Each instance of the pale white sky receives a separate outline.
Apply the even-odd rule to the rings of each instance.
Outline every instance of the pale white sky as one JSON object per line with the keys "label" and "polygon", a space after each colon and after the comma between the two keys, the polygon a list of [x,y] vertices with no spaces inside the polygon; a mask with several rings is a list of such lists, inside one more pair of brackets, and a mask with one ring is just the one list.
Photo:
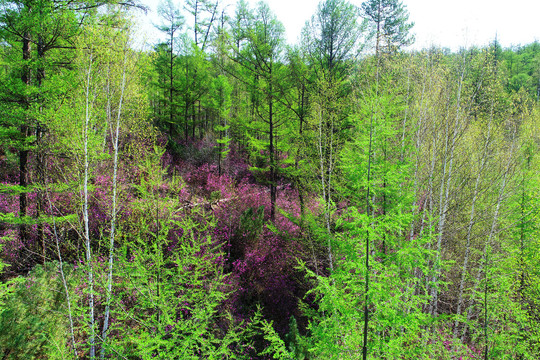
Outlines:
{"label": "pale white sky", "polygon": [[[485,45],[491,42],[497,33],[499,41],[503,47],[514,45],[530,43],[540,39],[540,0],[515,0],[511,1],[497,0],[402,0],[410,14],[410,20],[416,23],[413,30],[416,36],[416,42],[413,48],[418,49],[433,45],[450,48],[456,50],[461,47],[468,47],[472,45]],[[316,11],[319,0],[268,0],[267,2],[278,18],[285,26],[288,42],[292,44],[297,42],[304,24]],[[156,10],[159,0],[141,0],[151,9],[146,16],[141,16],[141,33],[152,44],[159,40],[161,34],[151,25],[160,21]],[[233,15],[235,0],[220,0],[224,4],[228,4],[227,12]],[[173,0],[174,3],[183,7],[184,0]],[[360,7],[362,0],[349,0]],[[253,6],[258,0],[247,0]]]}

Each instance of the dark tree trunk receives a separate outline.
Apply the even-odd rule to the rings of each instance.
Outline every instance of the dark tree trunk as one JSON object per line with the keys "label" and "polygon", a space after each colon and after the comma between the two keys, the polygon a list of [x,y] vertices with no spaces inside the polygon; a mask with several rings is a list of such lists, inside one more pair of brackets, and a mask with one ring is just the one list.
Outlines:
{"label": "dark tree trunk", "polygon": [[277,194],[276,183],[275,155],[274,142],[274,131],[273,112],[272,75],[271,66],[270,69],[270,74],[269,97],[269,145],[270,167],[270,184],[271,206],[271,220],[273,221],[275,218],[275,207]]}
{"label": "dark tree trunk", "polygon": [[[28,159],[28,155],[29,151],[25,148],[27,144],[23,144],[19,152],[19,184],[23,190],[19,195],[19,217],[25,217],[27,214],[27,196],[24,190],[27,185]],[[22,40],[22,47],[23,59],[25,63],[22,74],[21,79],[26,86],[30,86],[30,68],[26,63],[30,58],[30,34],[25,33]],[[23,220],[19,228],[20,232],[21,241],[25,242],[27,235],[27,230]],[[25,124],[21,126],[21,133],[23,138],[27,138],[29,129],[27,124],[28,118],[24,119]],[[27,110],[29,106],[29,100],[25,98],[24,102],[24,106]]]}
{"label": "dark tree trunk", "polygon": [[[42,141],[44,130],[41,123],[38,121],[36,125],[36,139],[37,147],[36,156],[37,164],[36,162],[37,181],[39,185],[43,186],[45,183],[45,161],[43,152],[40,146]],[[37,191],[36,218],[38,221],[38,234],[39,240],[38,242],[41,246],[42,262],[45,263],[46,259],[46,249],[44,229],[43,225],[39,218],[44,208],[44,203],[43,192],[39,187]],[[37,71],[36,80],[38,88],[41,88],[43,79],[45,78],[45,71],[42,63],[44,59],[44,45],[43,38],[40,34],[38,38],[37,52],[38,58],[40,61],[40,65]],[[40,93],[38,100],[40,103],[40,112],[43,112],[43,99]]]}

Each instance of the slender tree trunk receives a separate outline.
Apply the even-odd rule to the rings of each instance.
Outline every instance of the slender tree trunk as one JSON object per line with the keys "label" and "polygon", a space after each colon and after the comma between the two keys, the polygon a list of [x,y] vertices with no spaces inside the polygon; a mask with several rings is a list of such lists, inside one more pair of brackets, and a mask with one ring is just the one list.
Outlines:
{"label": "slender tree trunk", "polygon": [[174,137],[174,104],[173,100],[174,84],[174,43],[174,31],[171,30],[170,37],[170,48],[169,71],[169,113],[169,136]]}
{"label": "slender tree trunk", "polygon": [[270,188],[271,202],[270,217],[273,222],[275,218],[275,212],[277,192],[276,185],[276,167],[275,160],[274,137],[274,130],[273,97],[273,88],[272,67],[270,64],[269,98],[268,100],[269,112],[269,139],[270,173]]}
{"label": "slender tree trunk", "polygon": [[186,99],[185,103],[184,112],[184,117],[185,121],[184,126],[184,140],[187,141],[189,132],[188,123],[189,125],[188,117],[189,119],[189,103]]}
{"label": "slender tree trunk", "polygon": [[[305,202],[303,194],[303,186],[300,180],[297,177],[297,187],[299,200],[300,212],[300,227],[302,230],[304,226],[305,208]],[[305,88],[302,83],[301,98],[300,102],[301,108],[299,114],[299,138],[301,142],[303,139],[303,134],[304,112]],[[300,152],[301,147],[299,143],[296,150],[295,169],[298,173],[299,170]]]}
{"label": "slender tree trunk", "polygon": [[[428,190],[429,210],[428,208],[429,216],[428,223],[430,243],[429,241],[428,245],[428,249],[431,250],[432,244],[433,234],[433,230],[434,226],[433,221],[435,209],[434,205],[434,201],[433,180],[435,167],[436,155],[436,149],[437,139],[434,133],[432,142],[431,151],[432,155],[431,159],[431,163],[428,178]],[[426,284],[425,286],[426,290],[430,290],[430,279],[427,273],[425,278]],[[431,303],[430,303],[429,313],[432,314]],[[424,224],[422,222],[422,228],[422,232]]]}
{"label": "slender tree trunk", "polygon": [[[26,192],[28,168],[28,154],[29,152],[26,147],[27,145],[23,143],[22,148],[19,152],[19,184],[23,190],[19,194],[19,217],[22,218],[27,215],[27,196]],[[23,37],[22,42],[23,61],[25,62],[21,78],[26,87],[30,87],[30,68],[27,63],[30,59],[30,36],[28,32],[26,32]],[[19,228],[20,238],[23,243],[26,243],[27,232],[27,228],[25,224],[26,220],[22,220]],[[24,123],[21,127],[21,133],[23,138],[28,137],[29,128],[28,124],[29,120],[28,115]],[[24,103],[25,110],[28,111],[29,107],[29,100],[25,96]]]}
{"label": "slender tree trunk", "polygon": [[327,247],[329,264],[331,272],[334,270],[332,253],[331,238],[330,240],[331,234],[330,221],[329,206],[326,200],[327,198],[327,183],[325,180],[325,175],[327,172],[325,168],[325,158],[323,148],[323,113],[322,106],[323,105],[319,104],[318,118],[318,126],[319,130],[318,145],[320,165],[321,181],[324,202],[325,212],[325,223],[327,231],[328,237]]}
{"label": "slender tree trunk", "polygon": [[[45,184],[45,160],[42,147],[43,128],[40,120],[36,120],[36,143],[37,147],[36,154],[36,161],[37,183],[42,186]],[[43,210],[43,205],[44,201],[42,188],[38,187],[36,194],[36,213],[35,217],[38,221],[37,232],[38,237],[41,248],[42,259],[43,265],[46,261],[46,246],[44,230],[42,221],[39,220],[41,214]],[[40,62],[36,74],[36,80],[39,90],[38,101],[40,105],[39,109],[40,115],[43,111],[43,102],[44,100],[41,93],[41,88],[45,73],[42,63],[44,60],[44,44],[42,35],[38,35],[37,51],[38,59]]]}
{"label": "slender tree trunk", "polygon": [[[493,102],[492,104],[491,113],[488,127],[488,131],[483,150],[482,155],[481,165],[476,179],[473,197],[471,205],[471,212],[467,229],[467,234],[465,254],[464,259],[461,278],[459,288],[457,307],[456,315],[459,316],[461,313],[463,302],[463,295],[470,252],[472,230],[475,223],[475,208],[479,193],[479,186],[481,178],[483,174],[487,158],[487,153],[491,138],[491,128],[493,116]],[[458,334],[458,329],[459,321],[457,317],[454,326],[454,338],[457,338]]]}
{"label": "slender tree trunk", "polygon": [[120,124],[126,79],[126,60],[127,54],[124,54],[124,59],[122,79],[121,91],[117,114],[115,134],[111,134],[114,142],[113,179],[112,209],[110,233],[109,254],[109,259],[107,281],[106,304],[102,334],[102,344],[100,356],[103,360],[105,356],[105,347],[109,323],[110,311],[110,305],[112,294],[112,280],[113,268],[116,224],[117,208],[117,184],[118,162],[118,148]]}
{"label": "slender tree trunk", "polygon": [[90,87],[93,58],[93,54],[90,54],[88,68],[87,68],[85,100],[86,100],[86,110],[84,130],[84,175],[83,190],[84,194],[83,207],[84,232],[86,252],[86,260],[88,268],[89,303],[90,321],[90,336],[89,340],[90,348],[90,359],[95,359],[95,337],[94,294],[93,285],[94,285],[92,265],[92,256],[90,243],[89,228],[88,201],[89,162],[88,143],[88,136],[90,116]]}
{"label": "slender tree trunk", "polygon": [[488,351],[489,347],[488,340],[488,325],[487,327],[488,321],[488,303],[487,299],[488,289],[488,267],[489,261],[488,263],[489,245],[486,249],[485,258],[485,262],[484,269],[485,267],[484,276],[484,326],[483,324],[484,334],[485,343],[484,352],[484,360],[488,360]]}
{"label": "slender tree trunk", "polygon": [[[402,126],[401,151],[400,159],[402,163],[404,161],[405,151],[405,142],[406,128],[409,110],[410,85],[410,69],[409,67],[407,74],[407,89],[405,114]],[[422,91],[422,99],[424,94],[423,95],[424,88]],[[418,128],[417,133],[419,130]],[[422,118],[419,119],[422,120]]]}
{"label": "slender tree trunk", "polygon": [[[526,233],[525,229],[527,225],[526,222],[526,208],[527,204],[526,187],[526,177],[524,172],[522,183],[522,192],[520,208],[521,210],[520,238],[520,280],[519,293],[523,298],[523,293],[525,286],[525,276],[526,268],[524,260],[524,254],[526,237]],[[531,171],[530,170],[530,164],[531,156],[527,154],[527,172]]]}
{"label": "slender tree trunk", "polygon": [[[220,177],[222,174],[222,159],[223,145],[220,141],[218,144],[218,173]],[[220,129],[218,133],[219,135],[219,139],[222,140],[223,138],[223,131],[221,130]],[[219,116],[218,120],[218,124],[221,125],[222,123],[221,116]]]}
{"label": "slender tree trunk", "polygon": [[377,25],[376,34],[376,58],[379,59],[380,51],[381,27],[382,18],[381,9],[381,1],[378,1],[377,6],[377,14],[376,27]]}
{"label": "slender tree trunk", "polygon": [[192,140],[195,141],[195,137],[196,119],[196,113],[195,108],[196,110],[195,102],[194,100],[191,104],[192,108],[192,112],[191,116],[192,122]]}
{"label": "slender tree trunk", "polygon": [[[415,137],[416,135],[416,153],[415,160],[414,183],[414,193],[417,199],[418,197],[418,185],[419,179],[420,161],[420,157],[421,141],[420,132],[422,128],[423,122],[423,114],[421,114],[417,127]],[[414,235],[415,225],[414,220],[411,225],[410,233],[408,238],[412,239]],[[425,87],[424,83],[421,96],[421,103],[423,102]],[[402,144],[404,143],[404,137],[405,129],[403,129]],[[413,205],[413,209],[410,210],[414,213],[414,207],[417,202],[416,200]],[[404,160],[402,155],[401,161]],[[403,149],[402,152],[403,155]]]}
{"label": "slender tree trunk", "polygon": [[[516,138],[515,137],[515,131],[512,145],[507,162],[507,166],[504,173],[498,195],[496,206],[487,241],[485,242],[484,247],[482,262],[485,267],[488,248],[491,246],[492,239],[496,232],[496,228],[499,221],[499,215],[502,202],[504,196],[507,183],[507,178],[509,173],[511,169],[511,157],[513,153],[515,145]],[[486,269],[480,268],[476,277],[475,282],[473,293],[475,293],[480,285],[480,279],[483,271],[485,273]],[[469,306],[467,309],[467,323],[471,320],[472,316],[472,312],[473,306]],[[461,338],[464,342],[467,331],[467,327],[464,327]]]}
{"label": "slender tree trunk", "polygon": [[[368,327],[369,317],[369,282],[370,268],[369,264],[370,242],[370,230],[371,224],[368,224],[366,231],[366,248],[365,273],[366,271],[365,280],[364,319],[363,347],[362,352],[363,360],[367,360]],[[371,174],[372,145],[373,133],[373,123],[374,113],[373,110],[370,119],[370,132],[368,152],[367,186],[366,199],[366,213],[369,218],[370,210],[370,196]]]}
{"label": "slender tree trunk", "polygon": [[[458,85],[456,105],[456,117],[449,151],[448,149],[449,126],[447,120],[445,147],[445,157],[441,182],[439,209],[438,240],[437,238],[437,256],[434,275],[432,281],[432,298],[430,306],[430,311],[433,317],[437,315],[438,299],[438,282],[441,268],[440,264],[442,247],[442,240],[444,235],[446,219],[449,203],[449,194],[453,173],[454,152],[459,131],[462,129],[461,124],[461,94],[465,70],[463,67]],[[450,158],[447,164],[447,156]],[[445,175],[447,175],[445,185]]]}
{"label": "slender tree trunk", "polygon": [[53,233],[55,241],[57,253],[59,261],[59,271],[61,276],[66,298],[68,310],[68,314],[70,326],[70,335],[72,344],[72,348],[74,353],[75,359],[78,359],[78,353],[75,340],[74,329],[73,317],[72,313],[70,296],[65,275],[63,268],[63,262],[60,249],[59,242],[59,236],[58,236],[54,213],[52,206],[52,202],[47,192],[49,208],[53,221]]}

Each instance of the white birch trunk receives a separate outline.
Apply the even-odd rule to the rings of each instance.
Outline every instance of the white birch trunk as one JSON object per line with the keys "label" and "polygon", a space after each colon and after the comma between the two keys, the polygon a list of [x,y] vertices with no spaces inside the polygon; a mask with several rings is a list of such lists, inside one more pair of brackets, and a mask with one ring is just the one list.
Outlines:
{"label": "white birch trunk", "polygon": [[[456,315],[459,316],[461,313],[463,302],[463,294],[470,253],[470,247],[472,230],[474,225],[476,201],[477,201],[479,193],[479,186],[481,177],[485,167],[488,148],[490,144],[491,132],[491,128],[493,116],[493,102],[492,104],[491,113],[488,128],[488,132],[482,155],[481,165],[476,179],[474,193],[471,205],[471,212],[468,223],[467,232],[466,246],[462,272],[459,289]],[[454,338],[457,338],[459,321],[457,317],[454,324]]]}
{"label": "white birch trunk", "polygon": [[319,111],[318,115],[319,119],[319,133],[318,146],[320,161],[321,182],[325,209],[325,219],[328,236],[327,249],[328,253],[329,265],[332,272],[334,271],[333,265],[333,261],[331,245],[330,236],[331,231],[330,226],[330,222],[329,205],[326,200],[327,198],[327,185],[329,185],[325,180],[325,166],[324,162],[323,141],[323,117],[322,110],[319,104]]}
{"label": "white birch trunk", "polygon": [[75,359],[78,359],[78,354],[75,341],[73,317],[72,313],[70,296],[65,275],[63,268],[63,262],[60,250],[59,243],[59,239],[54,215],[52,207],[52,204],[48,191],[46,194],[48,199],[50,212],[53,219],[53,233],[55,240],[56,247],[59,260],[59,271],[61,275],[63,285],[66,296],[67,305],[68,309],[68,314],[70,326],[70,335]]}
{"label": "white birch trunk", "polygon": [[[504,193],[506,188],[507,182],[507,177],[510,171],[511,165],[510,158],[509,159],[503,177],[499,191],[497,202],[488,238],[484,246],[484,249],[482,259],[486,259],[487,255],[487,249],[490,245],[495,234],[498,222],[501,204],[504,197]],[[479,269],[475,280],[475,284],[473,292],[474,294],[478,289],[480,283],[481,273],[486,270],[482,269]],[[467,322],[471,321],[472,315],[472,311],[473,307],[471,305],[467,310]],[[511,158],[514,148],[516,139],[514,134],[513,141],[509,156]],[[465,327],[462,333],[461,338],[463,342],[466,335],[467,327]]]}
{"label": "white birch trunk", "polygon": [[114,256],[114,252],[117,208],[116,210],[117,198],[117,183],[118,161],[118,150],[119,132],[121,115],[124,95],[126,80],[126,62],[127,54],[124,54],[124,60],[122,78],[121,91],[116,120],[116,127],[113,139],[114,158],[113,163],[113,184],[111,224],[110,231],[109,256],[106,298],[106,304],[102,334],[102,345],[100,355],[101,359],[104,359],[105,353],[105,345],[109,323],[110,313],[110,306],[112,291],[112,279]]}
{"label": "white birch trunk", "polygon": [[84,171],[83,190],[84,194],[83,207],[84,235],[86,252],[86,260],[88,268],[89,303],[90,327],[90,336],[89,340],[90,348],[90,358],[95,359],[95,332],[94,297],[93,282],[94,284],[92,265],[92,257],[90,245],[89,230],[88,203],[88,180],[89,176],[88,172],[89,168],[88,139],[88,135],[90,116],[90,86],[93,56],[94,55],[90,54],[86,77],[85,100],[86,101],[85,105],[86,111],[85,115],[84,136]]}
{"label": "white birch trunk", "polygon": [[[449,192],[453,174],[453,170],[454,152],[459,131],[461,130],[460,122],[461,108],[461,94],[465,70],[463,65],[457,92],[456,109],[456,117],[452,137],[452,142],[450,146],[450,152],[448,155],[448,121],[446,126],[445,157],[443,168],[443,176],[441,180],[440,198],[439,205],[439,219],[437,245],[437,256],[435,266],[435,271],[432,280],[432,298],[430,306],[430,312],[433,316],[437,316],[438,298],[438,288],[437,284],[439,279],[440,266],[442,246],[442,241],[444,234],[447,213],[449,202]],[[447,156],[449,156],[449,162],[447,162]],[[447,173],[446,184],[445,183],[445,177]]]}

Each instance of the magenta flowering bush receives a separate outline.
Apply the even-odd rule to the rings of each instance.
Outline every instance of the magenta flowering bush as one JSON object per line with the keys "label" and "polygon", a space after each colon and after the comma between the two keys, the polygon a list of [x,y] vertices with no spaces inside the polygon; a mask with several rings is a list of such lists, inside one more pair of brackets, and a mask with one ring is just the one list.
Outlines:
{"label": "magenta flowering bush", "polygon": [[274,322],[276,330],[282,334],[287,332],[290,315],[298,315],[297,303],[299,294],[298,287],[294,280],[294,272],[291,266],[294,259],[288,254],[286,242],[271,231],[265,226],[257,242],[244,249],[244,256],[233,262],[231,276],[233,282],[238,285],[238,289],[233,295],[232,300],[233,312],[238,313],[253,311],[255,304],[263,305],[263,314]]}
{"label": "magenta flowering bush", "polygon": [[[153,182],[151,173],[136,164],[144,159],[143,151],[152,151],[149,145],[134,149],[124,143],[125,155],[119,159],[117,183],[117,227],[116,250],[123,254],[125,263],[153,269],[160,263],[150,248],[144,250],[148,259],[142,261],[140,245],[150,246],[155,240],[155,236],[171,214],[179,221],[190,219],[196,223],[187,234],[185,227],[169,223],[166,237],[160,240],[167,273],[179,264],[179,252],[185,251],[185,247],[204,242],[192,255],[194,263],[184,266],[179,270],[190,272],[198,268],[195,263],[206,263],[223,273],[223,284],[219,287],[225,296],[215,305],[232,316],[232,323],[220,320],[216,323],[224,331],[234,325],[249,328],[249,321],[259,310],[263,318],[273,321],[274,328],[282,335],[288,332],[289,317],[302,317],[298,307],[298,301],[305,291],[294,268],[302,244],[294,239],[302,235],[296,223],[300,216],[297,190],[289,186],[279,185],[277,205],[285,214],[277,212],[274,224],[270,226],[270,195],[268,186],[256,183],[241,150],[233,145],[223,164],[223,172],[220,176],[214,159],[206,152],[208,162],[178,158],[165,151],[159,160],[159,166],[163,174],[161,181]],[[76,165],[63,159],[53,164],[48,164],[51,172],[70,174],[65,177],[66,187],[50,183],[42,197],[45,202],[41,215],[61,217],[74,214],[69,221],[58,221],[56,230],[64,262],[76,270],[71,273],[74,299],[81,305],[88,302],[87,264],[77,248],[81,249],[80,232],[82,202],[80,180],[72,169]],[[105,306],[108,257],[104,244],[108,241],[112,209],[112,162],[108,159],[93,163],[89,179],[89,223],[91,242],[93,248],[94,298],[97,323],[102,322]],[[45,222],[39,231],[37,224],[28,227],[28,238],[22,243],[16,226],[2,226],[6,262],[16,264],[29,249],[38,254],[42,235],[47,241],[46,255],[53,258],[57,257],[54,230],[51,223]],[[185,279],[175,285],[178,289],[175,296],[179,303],[170,302],[177,323],[164,324],[163,331],[168,337],[181,331],[178,324],[190,320],[195,316],[190,309],[199,305],[193,300],[185,300],[194,289]],[[116,277],[113,295],[125,310],[135,310],[142,301],[141,294],[122,284],[122,277]],[[1,211],[17,213],[19,199],[0,193]],[[33,192],[28,194],[29,204],[27,212],[30,217],[35,216],[38,194]],[[250,355],[254,358],[267,358],[256,355],[267,343],[258,335]],[[116,314],[111,317],[111,326],[122,326],[130,320]],[[205,151],[209,144],[204,142],[188,144],[195,149],[189,151]],[[88,334],[83,331],[76,335],[79,347]],[[151,308],[146,308],[146,316],[153,316]],[[133,238],[139,238],[138,243],[133,243]],[[203,239],[212,239],[205,244]]]}

